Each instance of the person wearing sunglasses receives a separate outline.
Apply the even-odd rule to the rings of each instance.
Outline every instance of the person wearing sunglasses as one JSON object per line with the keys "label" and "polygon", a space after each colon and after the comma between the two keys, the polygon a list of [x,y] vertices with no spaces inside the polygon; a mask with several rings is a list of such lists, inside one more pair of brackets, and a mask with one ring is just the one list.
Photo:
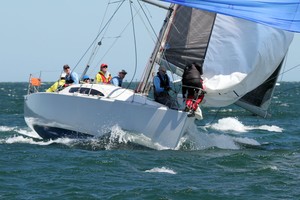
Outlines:
{"label": "person wearing sunglasses", "polygon": [[64,87],[67,87],[71,85],[72,84],[78,84],[79,82],[78,74],[70,69],[69,65],[65,64],[63,67],[63,71],[64,71],[66,75],[65,78],[65,82]]}
{"label": "person wearing sunglasses", "polygon": [[108,65],[106,64],[101,64],[100,69],[100,70],[97,74],[95,78],[96,83],[104,83],[109,84],[112,78],[111,74],[107,71]]}

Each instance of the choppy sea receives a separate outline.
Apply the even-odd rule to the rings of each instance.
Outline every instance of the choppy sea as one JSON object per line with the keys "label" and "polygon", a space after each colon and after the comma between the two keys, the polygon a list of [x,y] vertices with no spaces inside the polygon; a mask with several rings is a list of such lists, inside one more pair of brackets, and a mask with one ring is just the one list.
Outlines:
{"label": "choppy sea", "polygon": [[235,105],[218,109],[203,108],[204,120],[196,122],[194,126],[190,129],[176,150],[150,149],[131,143],[131,137],[123,137],[130,134],[116,126],[111,129],[111,137],[102,140],[96,139],[70,139],[44,140],[26,126],[23,116],[23,104],[24,96],[27,92],[27,83],[0,83],[0,199],[135,199],[204,199],[221,200],[231,199],[251,200],[264,199],[268,200],[279,199],[300,199],[300,82],[281,82],[277,87],[270,107],[271,117],[266,119],[254,116]]}

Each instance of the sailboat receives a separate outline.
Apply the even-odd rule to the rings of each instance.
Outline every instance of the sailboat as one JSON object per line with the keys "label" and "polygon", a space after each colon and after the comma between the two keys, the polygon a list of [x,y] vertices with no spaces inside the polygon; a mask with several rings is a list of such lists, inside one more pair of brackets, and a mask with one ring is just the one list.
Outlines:
{"label": "sailboat", "polygon": [[[110,134],[111,127],[115,125],[134,134],[147,138],[148,142],[144,140],[137,140],[136,143],[153,148],[158,145],[163,147],[172,149],[176,148],[180,140],[197,118],[188,116],[182,108],[174,109],[161,104],[148,97],[152,84],[154,74],[157,66],[163,65],[171,72],[180,77],[186,64],[195,62],[203,65],[204,74],[203,76],[206,93],[204,101],[200,106],[219,107],[230,105],[235,103],[261,116],[266,116],[268,107],[280,69],[293,37],[293,32],[299,31],[297,3],[293,1],[280,1],[280,8],[278,5],[279,1],[261,1],[245,0],[241,2],[236,0],[194,1],[184,0],[162,0],[171,3],[155,46],[144,72],[139,85],[136,90],[132,90],[108,84],[74,84],[55,93],[39,92],[32,89],[37,86],[30,84],[29,94],[25,96],[24,113],[25,120],[29,127],[45,139],[53,139],[61,137],[100,137]],[[143,2],[154,4],[160,7],[166,7],[155,1],[143,0]],[[89,113],[83,117],[80,113]]]}

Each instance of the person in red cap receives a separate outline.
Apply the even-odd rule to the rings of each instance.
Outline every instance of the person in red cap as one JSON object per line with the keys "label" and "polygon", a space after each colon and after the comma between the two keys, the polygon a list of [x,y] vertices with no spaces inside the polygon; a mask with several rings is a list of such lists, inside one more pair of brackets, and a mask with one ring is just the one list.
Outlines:
{"label": "person in red cap", "polygon": [[95,78],[96,83],[106,83],[106,84],[110,83],[110,82],[112,78],[111,74],[107,71],[108,65],[106,64],[101,64],[100,69],[100,70],[97,74]]}

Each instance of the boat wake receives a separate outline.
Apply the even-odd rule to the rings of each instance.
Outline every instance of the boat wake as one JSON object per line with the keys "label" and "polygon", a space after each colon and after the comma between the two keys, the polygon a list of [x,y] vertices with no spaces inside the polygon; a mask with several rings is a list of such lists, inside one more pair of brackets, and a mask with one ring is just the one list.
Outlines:
{"label": "boat wake", "polygon": [[190,128],[184,138],[182,138],[181,143],[178,148],[181,149],[196,150],[200,150],[213,148],[228,149],[239,149],[243,148],[248,147],[252,148],[262,146],[257,140],[250,138],[246,137],[244,134],[250,131],[264,131],[280,133],[284,130],[277,126],[272,125],[250,126],[246,126],[236,118],[229,117],[220,119],[217,123],[212,124],[203,126],[194,126]]}
{"label": "boat wake", "polygon": [[145,136],[141,134],[136,134],[121,129],[119,126],[116,125],[111,128],[110,132],[106,135],[101,137],[81,138],[80,139],[74,138],[60,138],[52,140],[44,140],[36,133],[30,129],[21,129],[14,127],[0,127],[0,132],[4,132],[8,134],[8,137],[0,137],[0,144],[9,144],[20,143],[37,145],[41,145],[41,146],[58,144],[61,145],[65,145],[71,148],[77,148],[89,150],[100,150],[123,149],[149,149],[150,146],[153,149],[161,150],[166,149],[158,144],[153,144],[150,139]]}
{"label": "boat wake", "polygon": [[27,136],[31,138],[43,139],[39,136],[39,135],[30,129],[29,128],[25,129],[21,129],[17,127],[0,126],[0,132],[7,133],[18,133],[22,135]]}
{"label": "boat wake", "polygon": [[225,131],[232,131],[232,133],[242,133],[247,132],[251,130],[264,130],[272,132],[282,132],[283,130],[283,129],[277,126],[272,125],[272,126],[267,125],[255,126],[246,126],[241,123],[237,118],[229,117],[225,118],[219,119],[217,123],[210,125],[205,126],[205,128],[211,128],[216,130]]}
{"label": "boat wake", "polygon": [[[124,149],[148,149],[165,150],[167,148],[153,142],[147,137],[142,134],[139,134],[123,130],[119,126],[115,125],[110,130],[109,134],[100,138],[96,137],[81,139],[60,138],[53,140],[44,140],[33,131],[29,129],[22,129],[15,127],[8,127],[0,126],[0,132],[14,133],[5,138],[1,137],[0,139],[0,143],[12,144],[15,143],[22,143],[45,146],[46,145],[53,145],[57,144],[61,145],[65,145],[71,148],[77,148],[89,150],[101,150]],[[229,117],[220,119],[217,123],[203,126],[198,126],[195,124],[191,126],[185,135],[181,138],[179,143],[175,150],[201,150],[214,148],[227,149],[239,149],[250,146],[251,147],[256,147],[261,145],[259,142],[251,138],[245,137],[245,133],[252,130],[260,130],[272,132],[280,132],[284,131],[280,127],[264,125],[260,126],[246,126],[237,119],[235,118]]]}

